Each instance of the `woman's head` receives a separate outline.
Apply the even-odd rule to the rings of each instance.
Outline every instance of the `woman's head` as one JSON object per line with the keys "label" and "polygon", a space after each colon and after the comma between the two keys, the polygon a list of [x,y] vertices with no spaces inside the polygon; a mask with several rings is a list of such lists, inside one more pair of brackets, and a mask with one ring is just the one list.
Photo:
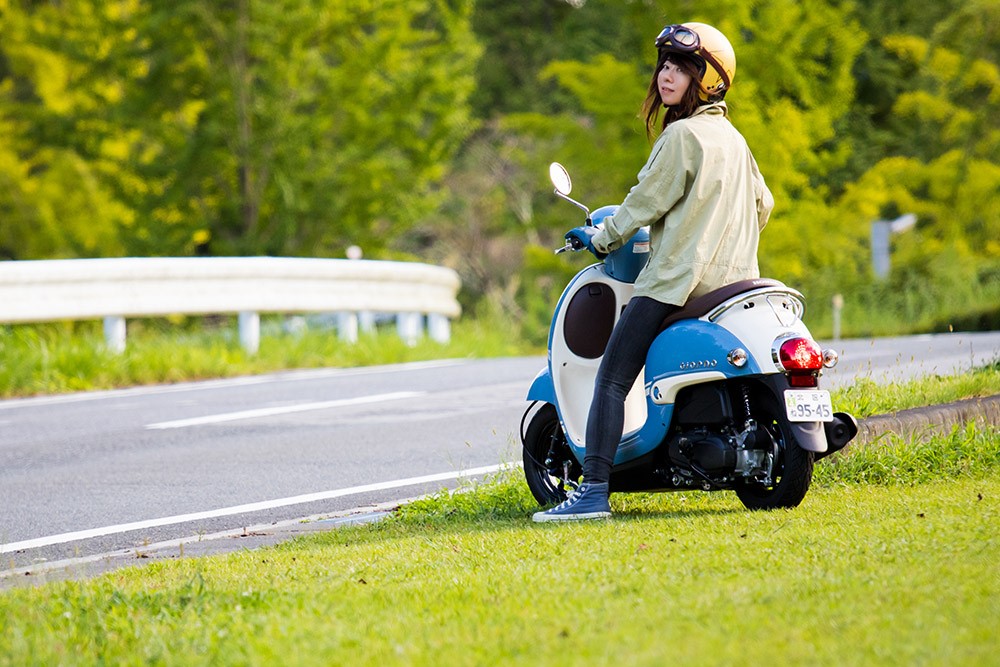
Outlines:
{"label": "woman's head", "polygon": [[[654,71],[643,107],[648,132],[651,136],[671,122],[692,115],[700,104],[721,101],[732,84],[735,74],[736,62],[733,48],[724,34],[711,26],[699,23],[672,24],[664,28],[655,41],[658,51],[657,65]],[[676,95],[678,87],[672,79],[675,73],[691,79],[684,95]],[[661,106],[666,108],[661,128],[656,127]]]}
{"label": "woman's head", "polygon": [[[703,91],[701,81],[704,69],[696,58],[683,54],[661,51],[656,68],[651,79],[643,107],[648,132],[651,136],[671,122],[691,116],[701,104],[700,95]],[[659,128],[656,127],[661,108],[665,109],[662,124]]]}

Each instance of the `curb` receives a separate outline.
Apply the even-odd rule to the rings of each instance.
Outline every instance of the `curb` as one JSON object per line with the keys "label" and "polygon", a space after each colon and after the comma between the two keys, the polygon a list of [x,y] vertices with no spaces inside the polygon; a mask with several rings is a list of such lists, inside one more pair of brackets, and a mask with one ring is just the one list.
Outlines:
{"label": "curb", "polygon": [[968,425],[1000,427],[1000,394],[992,396],[968,399],[939,405],[910,409],[888,414],[874,416],[859,420],[859,433],[846,449],[854,445],[874,444],[891,434],[909,440],[917,436],[949,434],[956,427]]}

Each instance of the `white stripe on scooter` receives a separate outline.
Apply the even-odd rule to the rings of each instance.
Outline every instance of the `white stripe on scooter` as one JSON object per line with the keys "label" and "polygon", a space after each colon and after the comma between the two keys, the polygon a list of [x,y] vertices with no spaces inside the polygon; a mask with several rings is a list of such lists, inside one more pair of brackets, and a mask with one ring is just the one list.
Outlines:
{"label": "white stripe on scooter", "polygon": [[41,547],[132,531],[253,512],[360,494],[423,484],[471,477],[493,473],[511,467],[509,463],[452,472],[447,472],[308,494],[205,511],[71,532],[5,544],[0,544],[0,554]]}
{"label": "white stripe on scooter", "polygon": [[307,403],[285,406],[248,410],[204,416],[200,417],[148,424],[145,428],[149,430],[179,428],[277,415],[309,411],[411,398],[423,395],[428,392],[397,392],[346,399]]}

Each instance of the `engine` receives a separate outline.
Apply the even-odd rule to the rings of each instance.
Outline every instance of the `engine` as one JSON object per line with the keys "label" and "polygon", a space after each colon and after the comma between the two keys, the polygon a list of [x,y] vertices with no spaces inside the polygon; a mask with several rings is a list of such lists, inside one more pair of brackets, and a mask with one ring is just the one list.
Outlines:
{"label": "engine", "polygon": [[677,487],[728,488],[738,479],[751,479],[765,482],[769,480],[773,463],[774,442],[767,430],[750,424],[744,432],[727,434],[702,428],[677,433],[670,441],[667,449],[670,462],[669,478],[672,485]]}
{"label": "engine", "polygon": [[707,432],[690,432],[676,435],[670,442],[668,452],[672,461],[690,467],[694,467],[710,475],[725,475],[734,471],[737,463],[736,448],[735,443],[720,435]]}

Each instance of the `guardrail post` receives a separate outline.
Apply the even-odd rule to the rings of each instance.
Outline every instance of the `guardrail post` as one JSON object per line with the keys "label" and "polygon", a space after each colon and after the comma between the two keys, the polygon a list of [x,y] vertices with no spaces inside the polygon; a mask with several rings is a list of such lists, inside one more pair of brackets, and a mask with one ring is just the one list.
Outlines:
{"label": "guardrail post", "polygon": [[358,322],[360,331],[366,333],[370,333],[374,332],[376,328],[375,321],[375,314],[371,311],[362,311],[358,313]]}
{"label": "guardrail post", "polygon": [[402,312],[397,314],[397,333],[408,346],[414,346],[422,333],[422,317],[420,313],[408,312]]}
{"label": "guardrail post", "polygon": [[841,317],[844,304],[844,297],[839,293],[834,295],[832,299],[833,315],[833,341],[839,341],[841,337]]}
{"label": "guardrail post", "polygon": [[337,328],[341,339],[350,343],[356,343],[358,339],[358,331],[359,327],[358,316],[355,312],[341,312],[337,314]]}
{"label": "guardrail post", "polygon": [[448,343],[450,340],[450,321],[445,315],[431,313],[427,315],[428,332],[431,339],[440,343]]}
{"label": "guardrail post", "polygon": [[260,323],[259,312],[241,311],[238,316],[239,337],[241,345],[246,352],[250,354],[254,354],[259,350],[260,336]]}
{"label": "guardrail post", "polygon": [[120,353],[124,352],[126,345],[126,322],[124,317],[118,316],[108,316],[103,319],[103,326],[105,341],[108,348],[115,353]]}

